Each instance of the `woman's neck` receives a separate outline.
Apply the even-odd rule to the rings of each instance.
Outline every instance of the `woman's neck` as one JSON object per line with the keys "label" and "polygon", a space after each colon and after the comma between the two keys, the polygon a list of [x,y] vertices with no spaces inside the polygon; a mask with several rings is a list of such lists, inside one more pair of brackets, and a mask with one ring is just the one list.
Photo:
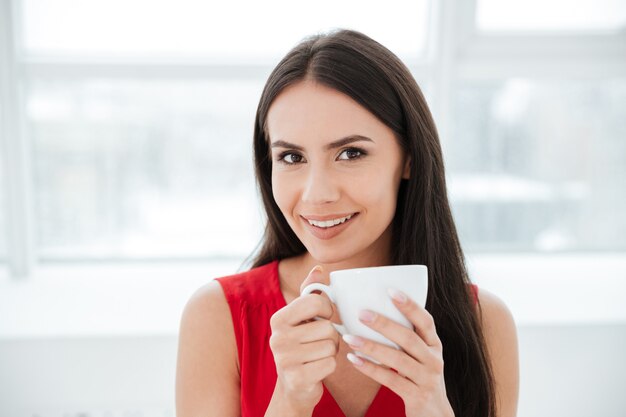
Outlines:
{"label": "woman's neck", "polygon": [[300,255],[282,260],[279,264],[279,276],[282,290],[284,295],[288,302],[295,297],[299,296],[301,284],[306,278],[311,270],[317,265],[322,266],[325,283],[330,283],[329,274],[334,271],[348,269],[391,265],[392,224],[391,223],[381,236],[366,249],[351,257],[334,262],[324,262],[324,260],[316,259],[312,254],[307,251]]}

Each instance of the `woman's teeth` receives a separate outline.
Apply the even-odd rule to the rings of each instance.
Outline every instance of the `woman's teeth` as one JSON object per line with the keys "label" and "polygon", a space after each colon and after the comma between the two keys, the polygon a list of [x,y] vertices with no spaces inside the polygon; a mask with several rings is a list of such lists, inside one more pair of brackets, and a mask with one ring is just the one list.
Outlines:
{"label": "woman's teeth", "polygon": [[345,217],[333,220],[325,221],[318,221],[307,219],[310,224],[317,227],[323,228],[327,228],[332,227],[345,222],[355,215],[353,214],[352,214]]}

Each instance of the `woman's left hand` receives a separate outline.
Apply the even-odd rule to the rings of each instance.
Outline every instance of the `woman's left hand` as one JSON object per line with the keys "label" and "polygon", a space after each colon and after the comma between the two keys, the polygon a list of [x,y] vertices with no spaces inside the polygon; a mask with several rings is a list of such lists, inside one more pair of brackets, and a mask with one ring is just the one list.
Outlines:
{"label": "woman's left hand", "polygon": [[350,353],[348,357],[358,370],[393,391],[402,398],[405,405],[405,413],[407,417],[453,417],[454,413],[446,394],[444,375],[443,349],[441,341],[437,335],[433,318],[425,309],[399,291],[389,290],[395,305],[414,326],[414,330],[409,329],[381,315],[365,310],[359,316],[362,322],[401,347],[400,350],[366,339],[350,335],[344,336],[344,340],[354,349],[378,361],[379,365]]}

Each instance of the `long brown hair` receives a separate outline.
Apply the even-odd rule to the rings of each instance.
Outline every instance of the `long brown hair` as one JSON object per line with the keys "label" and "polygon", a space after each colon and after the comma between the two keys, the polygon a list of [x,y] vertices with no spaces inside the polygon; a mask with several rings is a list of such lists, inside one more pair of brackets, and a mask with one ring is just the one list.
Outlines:
{"label": "long brown hair", "polygon": [[394,131],[404,151],[411,159],[410,178],[401,181],[393,224],[392,264],[426,264],[429,272],[429,289],[426,307],[434,318],[438,334],[443,344],[444,369],[447,394],[456,415],[466,417],[495,417],[495,400],[494,385],[480,320],[469,290],[469,279],[447,196],[443,159],[437,131],[432,116],[419,87],[407,67],[388,49],[360,32],[349,30],[336,30],[308,37],[288,52],[268,77],[258,106],[254,129],[254,157],[256,177],[267,219],[264,235],[253,257],[252,267],[302,254],[307,250],[290,227],[273,198],[271,178],[272,166],[266,122],[268,111],[273,101],[284,88],[307,78],[346,94],[368,110]]}

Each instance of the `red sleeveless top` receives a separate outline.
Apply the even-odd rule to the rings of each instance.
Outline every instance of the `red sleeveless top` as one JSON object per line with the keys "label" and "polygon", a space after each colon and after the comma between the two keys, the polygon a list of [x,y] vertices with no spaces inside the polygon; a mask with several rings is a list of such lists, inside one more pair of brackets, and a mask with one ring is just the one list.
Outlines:
{"label": "red sleeveless top", "polygon": [[[278,269],[278,260],[236,275],[216,278],[222,287],[230,308],[238,350],[238,356],[240,367],[240,383],[241,417],[263,417],[272,397],[277,378],[277,374],[273,355],[269,345],[269,339],[271,335],[270,318],[277,311],[285,306],[286,302],[280,288]],[[364,417],[371,417],[383,415],[389,417],[404,416],[404,404],[401,398],[382,384]],[[324,392],[312,415],[314,417],[346,417],[339,406],[325,386]],[[472,290],[475,302],[477,301],[478,287],[472,283]]]}

